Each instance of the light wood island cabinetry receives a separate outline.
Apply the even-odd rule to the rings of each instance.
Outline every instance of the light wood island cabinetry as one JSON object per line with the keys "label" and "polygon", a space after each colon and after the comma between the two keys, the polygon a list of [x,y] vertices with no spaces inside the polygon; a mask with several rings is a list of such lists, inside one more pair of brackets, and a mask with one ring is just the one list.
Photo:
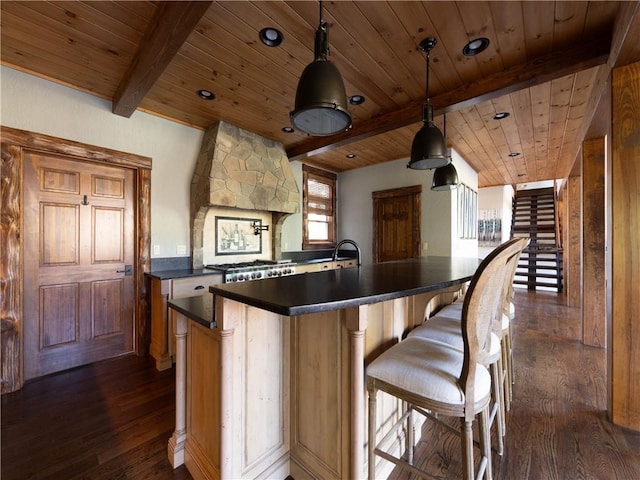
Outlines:
{"label": "light wood island cabinetry", "polygon": [[[174,467],[184,463],[194,479],[285,478],[289,475],[297,479],[353,479],[366,478],[365,365],[387,348],[399,340],[405,332],[423,321],[427,303],[437,295],[457,289],[472,276],[479,263],[474,259],[432,258],[340,269],[250,282],[214,286],[210,290],[214,295],[173,300],[168,304],[176,313],[176,429],[168,444],[169,459]],[[402,414],[402,405],[395,400],[381,396],[379,414],[390,420]],[[390,448],[402,448],[403,439],[395,438]],[[382,435],[390,422],[380,421]]]}

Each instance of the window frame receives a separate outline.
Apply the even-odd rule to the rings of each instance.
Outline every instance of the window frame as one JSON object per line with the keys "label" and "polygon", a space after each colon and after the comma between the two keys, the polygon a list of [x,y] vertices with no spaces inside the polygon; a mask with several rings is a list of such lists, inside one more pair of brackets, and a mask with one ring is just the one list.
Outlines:
{"label": "window frame", "polygon": [[[329,248],[334,248],[336,244],[336,236],[337,214],[336,210],[337,198],[337,175],[331,172],[303,164],[303,237],[302,246],[303,250],[307,250]],[[308,180],[316,180],[329,186],[331,190],[331,210],[329,216],[328,227],[328,240],[325,241],[309,240],[308,223],[309,203]]]}

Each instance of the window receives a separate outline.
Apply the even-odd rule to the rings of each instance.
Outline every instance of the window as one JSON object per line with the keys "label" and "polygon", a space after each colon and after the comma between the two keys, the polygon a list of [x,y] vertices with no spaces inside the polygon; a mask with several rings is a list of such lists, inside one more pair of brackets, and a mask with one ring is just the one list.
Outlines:
{"label": "window", "polygon": [[330,248],[335,247],[336,227],[335,215],[336,201],[336,174],[329,172],[303,165],[303,249]]}

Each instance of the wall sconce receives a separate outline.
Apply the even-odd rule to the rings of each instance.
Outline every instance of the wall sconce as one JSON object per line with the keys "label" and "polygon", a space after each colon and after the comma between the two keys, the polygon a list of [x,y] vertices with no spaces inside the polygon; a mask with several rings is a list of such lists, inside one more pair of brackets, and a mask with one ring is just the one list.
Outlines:
{"label": "wall sconce", "polygon": [[268,231],[270,226],[266,225],[262,225],[260,221],[255,221],[251,223],[251,226],[254,230],[254,234],[257,235],[261,235],[263,231]]}

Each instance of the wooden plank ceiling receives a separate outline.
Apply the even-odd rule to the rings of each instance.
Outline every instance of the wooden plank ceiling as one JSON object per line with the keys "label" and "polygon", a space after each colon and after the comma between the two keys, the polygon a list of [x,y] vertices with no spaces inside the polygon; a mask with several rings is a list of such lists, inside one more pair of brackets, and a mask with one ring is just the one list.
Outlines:
{"label": "wooden plank ceiling", "polygon": [[[319,6],[317,2],[241,1],[207,2],[64,2],[2,1],[1,6],[1,60],[4,65],[52,80],[112,101],[114,114],[129,116],[138,110],[204,129],[220,119],[284,144],[290,157],[337,172],[408,157],[413,137],[420,127],[421,108],[425,97],[425,56],[416,47],[427,36],[436,36],[438,43],[431,53],[430,96],[439,126],[446,111],[447,142],[478,172],[480,187],[567,177],[616,59],[621,54],[627,63],[640,60],[638,41],[626,37],[637,34],[638,2],[607,1],[471,2],[344,1],[323,3],[323,18],[329,22],[330,60],[336,64],[344,79],[348,96],[363,95],[366,103],[350,107],[354,128],[332,137],[310,137],[300,132],[285,133],[282,129],[290,125],[289,112],[293,109],[297,82],[304,67],[313,60],[313,37],[319,21]],[[279,47],[264,46],[257,36],[263,27],[278,28],[285,39]],[[463,56],[462,47],[479,36],[490,39],[489,49],[474,57]],[[199,89],[211,90],[216,98],[208,102],[196,96]],[[496,112],[508,112],[511,116],[501,121],[492,119]]]}

